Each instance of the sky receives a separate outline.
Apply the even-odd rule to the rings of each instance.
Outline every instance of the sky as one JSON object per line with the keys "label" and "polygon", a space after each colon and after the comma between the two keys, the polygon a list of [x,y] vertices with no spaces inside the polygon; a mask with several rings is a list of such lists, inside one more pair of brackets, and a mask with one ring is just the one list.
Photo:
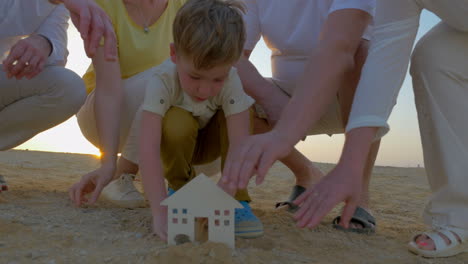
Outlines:
{"label": "sky", "polygon": [[[411,81],[411,77],[407,74],[396,105],[389,120],[390,131],[382,140],[376,163],[377,165],[407,167],[424,166],[417,118]],[[93,154],[99,154],[98,150],[83,137],[74,116],[65,122],[49,130],[39,134],[30,140],[19,146],[15,149],[24,149],[57,152],[63,152]],[[310,159],[317,162],[337,163],[344,140],[344,135],[335,135],[331,137],[324,135],[310,136],[304,141],[295,146]],[[84,52],[82,42],[79,34],[74,27],[70,26],[68,33],[68,48],[70,53],[66,67],[74,71],[81,76],[86,70],[90,63]],[[263,76],[267,77],[271,76],[270,52],[261,40],[251,55],[251,60]],[[417,40],[440,21],[434,14],[424,11],[421,17],[420,25]]]}

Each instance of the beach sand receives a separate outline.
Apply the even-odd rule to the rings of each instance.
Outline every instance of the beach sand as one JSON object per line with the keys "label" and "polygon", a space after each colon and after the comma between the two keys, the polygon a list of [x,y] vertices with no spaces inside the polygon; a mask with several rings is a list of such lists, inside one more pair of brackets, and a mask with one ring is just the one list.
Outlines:
{"label": "beach sand", "polygon": [[[375,167],[371,186],[371,203],[378,222],[377,233],[373,235],[365,235],[346,233],[333,229],[330,223],[339,212],[338,208],[328,214],[317,228],[310,230],[297,228],[290,214],[283,210],[274,210],[274,203],[287,197],[294,182],[292,174],[280,163],[275,164],[263,185],[250,187],[254,211],[265,224],[265,236],[255,239],[236,239],[236,251],[229,250],[226,246],[214,243],[190,244],[168,247],[150,232],[150,213],[148,208],[132,209],[115,208],[111,204],[101,201],[94,206],[75,208],[68,199],[67,189],[84,174],[97,167],[99,163],[95,157],[86,155],[23,151],[0,152],[0,173],[6,177],[10,190],[0,195],[0,263],[256,263],[440,263],[468,263],[468,253],[445,259],[425,259],[409,253],[406,248],[406,244],[413,233],[425,230],[420,215],[429,193],[424,170],[415,168]],[[332,164],[317,164],[324,171],[330,171]]]}

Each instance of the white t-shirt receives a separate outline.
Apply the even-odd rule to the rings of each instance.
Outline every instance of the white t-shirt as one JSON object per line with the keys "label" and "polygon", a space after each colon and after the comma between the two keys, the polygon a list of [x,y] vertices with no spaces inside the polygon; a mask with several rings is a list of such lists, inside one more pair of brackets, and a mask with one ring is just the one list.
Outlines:
{"label": "white t-shirt", "polygon": [[223,110],[226,117],[248,110],[255,101],[244,92],[240,79],[235,68],[232,68],[219,94],[202,102],[194,102],[184,91],[180,85],[176,66],[169,58],[165,62],[149,70],[152,76],[148,79],[144,78],[147,86],[144,101],[142,105],[142,109],[159,115],[163,117],[170,107],[178,107],[186,110],[192,113],[197,120],[200,128],[205,127],[209,121],[219,109]]}
{"label": "white t-shirt", "polygon": [[[375,11],[375,0],[244,0],[247,8],[246,14],[244,17],[246,25],[247,37],[245,49],[252,51],[262,36],[268,47],[272,52],[271,58],[273,79],[282,89],[291,94],[294,88],[296,82],[303,72],[310,53],[317,45],[322,27],[329,14],[337,10],[350,8],[363,10],[373,16]],[[369,40],[371,27],[369,27],[363,37]]]}

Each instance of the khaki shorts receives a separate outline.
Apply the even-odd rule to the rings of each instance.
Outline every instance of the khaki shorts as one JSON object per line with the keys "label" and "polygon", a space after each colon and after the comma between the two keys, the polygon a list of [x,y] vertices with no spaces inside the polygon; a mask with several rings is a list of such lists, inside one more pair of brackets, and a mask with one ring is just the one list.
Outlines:
{"label": "khaki shorts", "polygon": [[[330,135],[337,134],[341,134],[345,132],[345,128],[343,122],[340,105],[337,97],[336,96],[329,106],[327,111],[315,125],[310,127],[306,135],[315,135],[326,134]],[[259,104],[255,104],[256,115],[258,118],[267,119],[267,115],[263,109]],[[290,97],[290,95],[275,82],[272,79],[268,78],[266,79],[277,87],[283,92]]]}

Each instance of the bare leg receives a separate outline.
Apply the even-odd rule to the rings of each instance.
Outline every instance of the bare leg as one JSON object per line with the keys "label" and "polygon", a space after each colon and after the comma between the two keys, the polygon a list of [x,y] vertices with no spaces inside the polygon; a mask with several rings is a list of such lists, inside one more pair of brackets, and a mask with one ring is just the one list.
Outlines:
{"label": "bare leg", "polygon": [[134,174],[138,173],[139,167],[138,165],[128,160],[123,157],[120,157],[118,161],[116,172],[114,176],[114,179],[118,179],[122,174],[131,174],[136,175]]}
{"label": "bare leg", "polygon": [[[323,174],[319,169],[315,167],[311,161],[296,149],[294,148],[292,152],[286,157],[280,160],[283,164],[289,168],[294,174],[296,179],[296,185],[298,185],[306,188],[314,184],[319,181]],[[271,129],[266,120],[258,118],[255,118],[254,127],[254,134],[265,133]]]}

